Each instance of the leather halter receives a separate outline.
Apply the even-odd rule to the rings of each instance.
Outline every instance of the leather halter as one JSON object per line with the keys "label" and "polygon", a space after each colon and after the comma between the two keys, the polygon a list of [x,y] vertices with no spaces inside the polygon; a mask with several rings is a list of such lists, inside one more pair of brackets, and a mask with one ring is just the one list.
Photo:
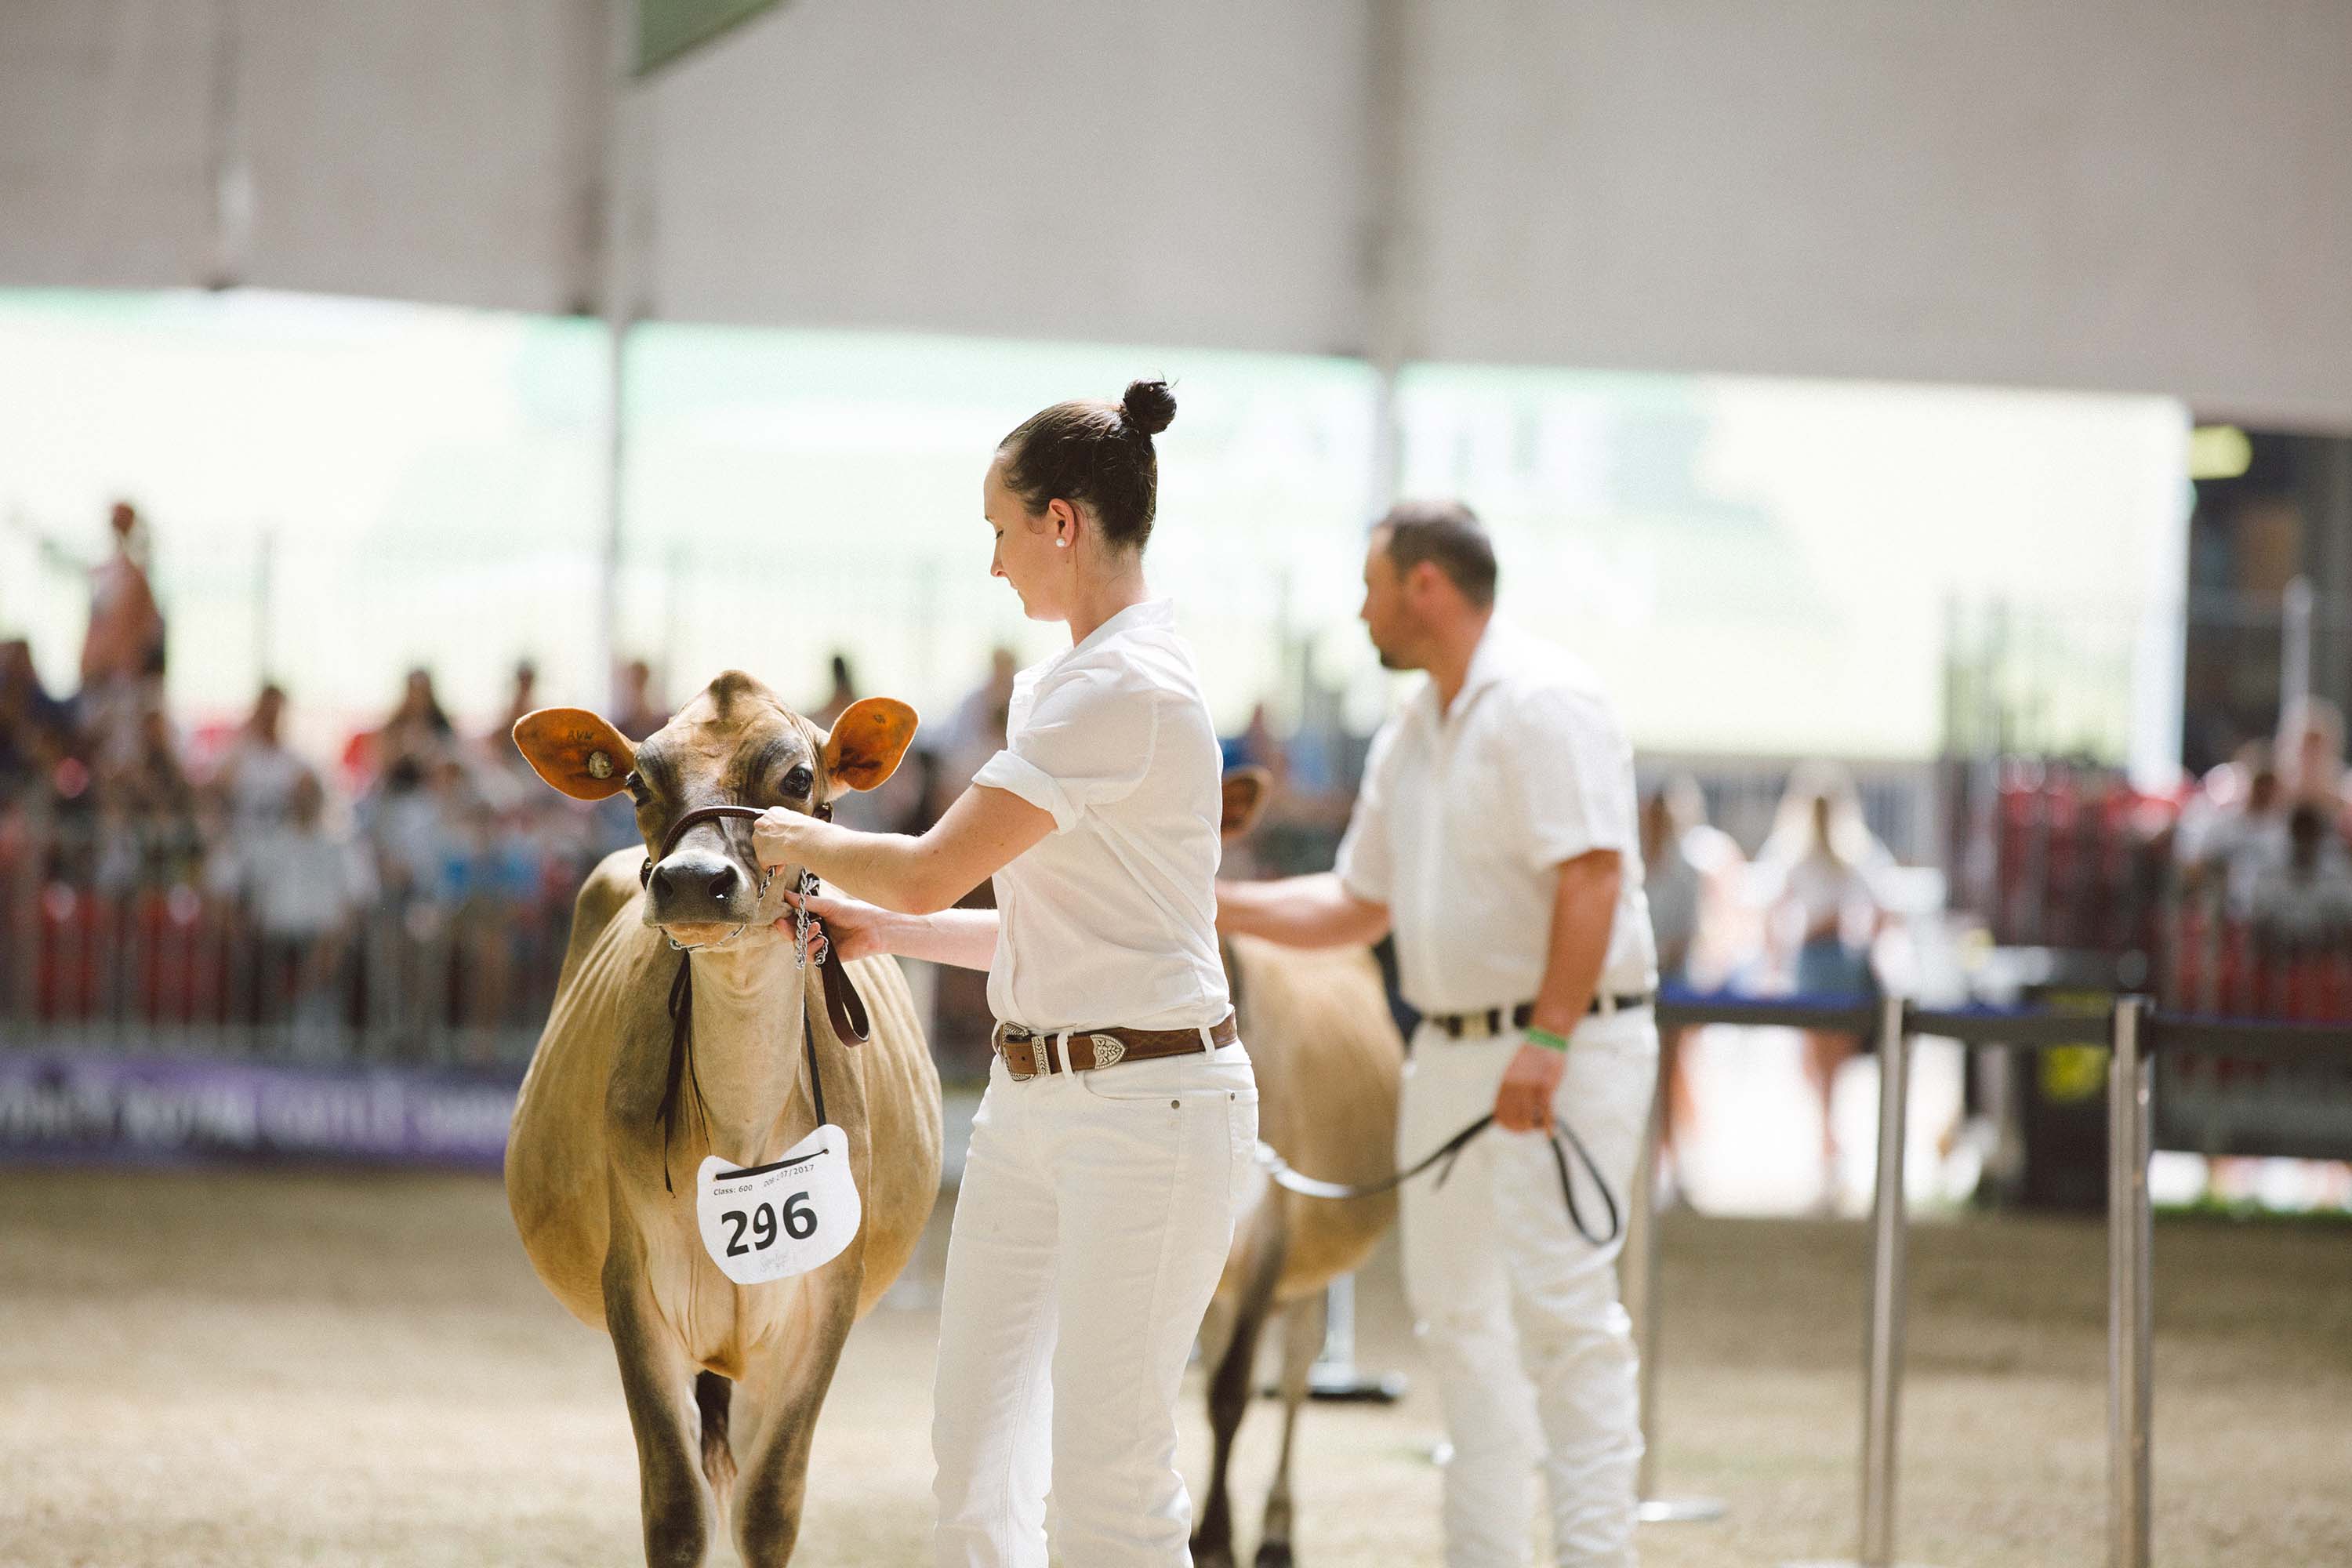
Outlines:
{"label": "leather halter", "polygon": [[[691,953],[707,945],[725,946],[751,924],[747,921],[716,944],[670,943],[680,954],[680,963],[671,989],[668,1010],[672,1024],[671,1047],[664,1095],[656,1112],[663,1126],[665,1189],[671,1190],[667,1153],[683,1083],[692,1080],[698,1112],[704,1098],[693,1068]],[[828,1024],[844,1047],[860,1046],[870,1038],[870,1016],[856,986],[841,963],[835,962],[820,921],[802,908],[794,952],[800,966],[817,965]],[[648,885],[657,859],[667,858],[686,832],[708,821],[759,818],[763,811],[745,805],[721,805],[697,807],[682,815],[663,838],[658,856],[648,856],[640,868],[641,887]],[[814,1017],[807,1015],[807,987],[803,983],[804,1039],[814,1111],[821,1125],[827,1119],[814,1047]],[[817,879],[803,870],[800,890],[803,898],[817,889]],[[818,805],[812,814],[821,820],[831,820],[830,805]],[[768,883],[763,879],[758,897],[764,897]]]}

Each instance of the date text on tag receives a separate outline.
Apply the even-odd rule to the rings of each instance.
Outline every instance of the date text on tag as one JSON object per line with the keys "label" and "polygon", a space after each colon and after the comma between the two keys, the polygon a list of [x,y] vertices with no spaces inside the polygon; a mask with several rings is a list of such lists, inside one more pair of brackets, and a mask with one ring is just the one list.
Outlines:
{"label": "date text on tag", "polygon": [[850,1171],[846,1136],[837,1125],[824,1124],[781,1159],[761,1166],[741,1169],[713,1155],[704,1159],[698,1174],[698,1219],[706,1251],[725,1275],[739,1284],[757,1284],[807,1272],[835,1258],[856,1234],[862,1219],[861,1201]]}

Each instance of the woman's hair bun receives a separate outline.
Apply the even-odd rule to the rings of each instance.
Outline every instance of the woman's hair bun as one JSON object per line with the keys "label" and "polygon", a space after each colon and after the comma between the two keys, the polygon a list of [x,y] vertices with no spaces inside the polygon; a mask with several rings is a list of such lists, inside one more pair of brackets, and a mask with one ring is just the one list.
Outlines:
{"label": "woman's hair bun", "polygon": [[1171,423],[1176,411],[1176,403],[1167,381],[1155,379],[1131,381],[1121,400],[1121,408],[1129,423],[1148,436],[1156,436]]}

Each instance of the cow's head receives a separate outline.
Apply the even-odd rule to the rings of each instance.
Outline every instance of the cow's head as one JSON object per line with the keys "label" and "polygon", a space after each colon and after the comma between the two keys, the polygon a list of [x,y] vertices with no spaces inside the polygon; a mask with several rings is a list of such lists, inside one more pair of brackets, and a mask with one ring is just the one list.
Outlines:
{"label": "cow's head", "polygon": [[843,713],[829,734],[783,706],[763,684],[737,670],[718,677],[660,731],[634,745],[597,714],[579,709],[540,709],[516,722],[513,740],[537,773],[553,787],[575,798],[596,801],[627,790],[650,858],[645,920],[689,945],[716,940],[731,928],[780,911],[758,909],[761,871],[751,853],[749,821],[723,818],[696,824],[663,856],[663,847],[675,822],[695,807],[727,804],[814,812],[848,792],[876,789],[894,773],[918,725],[910,707],[888,699],[860,700]]}
{"label": "cow's head", "polygon": [[1261,816],[1272,793],[1273,775],[1266,767],[1249,763],[1228,770],[1222,778],[1222,813],[1221,837],[1229,843],[1246,837]]}

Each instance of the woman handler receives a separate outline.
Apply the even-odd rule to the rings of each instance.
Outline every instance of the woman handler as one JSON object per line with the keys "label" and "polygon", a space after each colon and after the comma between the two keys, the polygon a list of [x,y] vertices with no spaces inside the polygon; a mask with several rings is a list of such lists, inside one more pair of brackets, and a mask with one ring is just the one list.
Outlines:
{"label": "woman handler", "polygon": [[[1031,618],[1067,623],[1074,647],[1015,679],[1006,742],[933,829],[919,837],[857,833],[782,809],[762,816],[753,836],[763,866],[804,867],[851,896],[809,899],[844,958],[885,952],[988,970],[997,1057],[974,1125],[947,1262],[935,1396],[939,1563],[955,1568],[1045,1568],[1045,1495],[1055,1495],[1061,1560],[1095,1568],[1174,1568],[1186,1563],[1191,1505],[1176,1465],[1175,1405],[1187,1354],[1221,1272],[1256,1134],[1257,1090],[1234,1026],[1213,928],[1221,805],[1219,748],[1188,646],[1174,631],[1169,604],[1149,599],[1141,559],[1157,500],[1154,437],[1175,412],[1164,382],[1135,382],[1119,403],[1076,400],[1044,409],[1004,438],[983,480],[983,510],[996,538],[992,573],[1009,581]],[[950,908],[982,879],[993,876],[996,910]]]}

